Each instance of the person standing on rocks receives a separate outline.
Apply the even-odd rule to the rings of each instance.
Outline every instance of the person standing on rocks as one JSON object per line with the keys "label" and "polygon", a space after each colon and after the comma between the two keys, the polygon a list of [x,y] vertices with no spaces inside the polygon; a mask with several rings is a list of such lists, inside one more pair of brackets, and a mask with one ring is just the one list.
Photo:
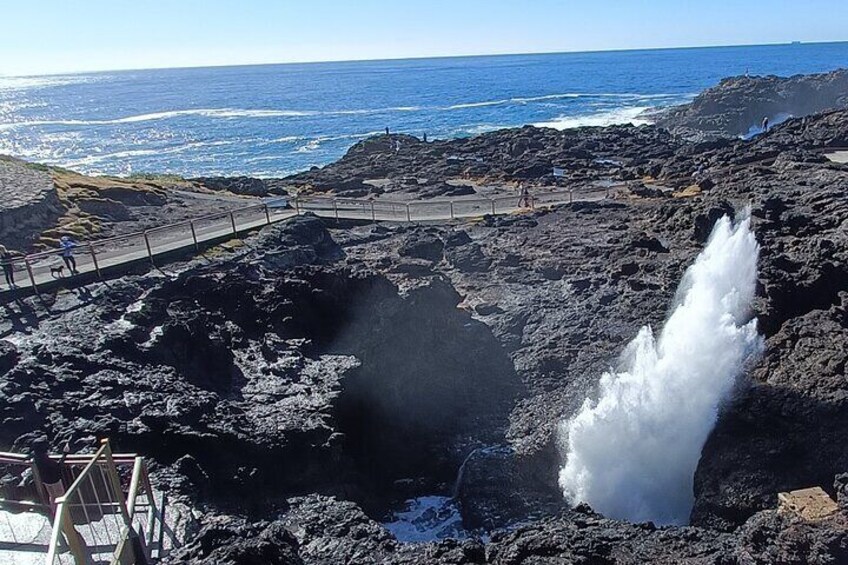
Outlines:
{"label": "person standing on rocks", "polygon": [[766,115],[766,117],[764,117],[762,123],[762,127],[763,133],[767,133],[769,130],[769,119]]}
{"label": "person standing on rocks", "polygon": [[17,285],[15,284],[14,275],[14,269],[13,258],[15,253],[7,249],[4,245],[0,245],[0,266],[2,266],[6,282],[10,289],[15,289]]}
{"label": "person standing on rocks", "polygon": [[78,274],[76,267],[76,262],[73,253],[73,249],[79,246],[79,244],[75,242],[68,236],[62,236],[60,240],[60,245],[62,258],[65,264],[71,272],[73,274]]}

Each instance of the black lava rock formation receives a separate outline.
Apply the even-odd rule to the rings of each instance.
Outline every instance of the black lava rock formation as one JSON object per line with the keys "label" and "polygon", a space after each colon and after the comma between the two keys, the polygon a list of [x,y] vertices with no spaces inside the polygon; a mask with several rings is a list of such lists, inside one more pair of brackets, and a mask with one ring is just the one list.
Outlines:
{"label": "black lava rock formation", "polygon": [[[262,230],[233,252],[83,289],[6,304],[0,343],[0,449],[23,449],[34,437],[46,434],[57,448],[67,440],[78,450],[107,435],[119,450],[139,451],[155,461],[154,480],[176,500],[200,512],[198,531],[171,559],[172,563],[221,564],[286,563],[499,564],[538,563],[848,563],[845,473],[848,469],[848,167],[827,161],[819,150],[846,143],[848,111],[795,119],[754,140],[689,144],[654,127],[590,129],[562,133],[526,127],[461,141],[420,144],[404,138],[399,153],[408,161],[385,163],[380,138],[364,142],[338,165],[299,176],[305,182],[362,177],[382,162],[389,174],[436,175],[447,158],[458,153],[489,155],[486,174],[506,179],[524,176],[528,161],[555,162],[573,150],[573,169],[601,176],[595,157],[620,153],[632,159],[615,174],[647,172],[679,195],[661,192],[442,225],[336,225],[308,216]],[[660,527],[608,520],[585,506],[568,509],[559,492],[556,427],[594,392],[599,378],[643,324],[661,325],[683,272],[703,246],[714,219],[749,207],[762,249],[755,311],[767,350],[720,412],[695,475],[695,506],[688,527]],[[397,541],[380,523],[406,499],[424,495],[453,497],[470,538],[414,544]],[[814,522],[777,511],[777,492],[818,485],[840,501],[838,513]]]}
{"label": "black lava rock formation", "polygon": [[666,110],[655,116],[657,125],[667,128],[674,133],[698,140],[740,136],[746,134],[752,126],[759,126],[765,116],[773,122],[782,116],[802,117],[825,111],[848,108],[848,70],[843,69],[827,73],[787,77],[769,76],[742,76],[723,79],[718,85],[699,94],[691,103]]}

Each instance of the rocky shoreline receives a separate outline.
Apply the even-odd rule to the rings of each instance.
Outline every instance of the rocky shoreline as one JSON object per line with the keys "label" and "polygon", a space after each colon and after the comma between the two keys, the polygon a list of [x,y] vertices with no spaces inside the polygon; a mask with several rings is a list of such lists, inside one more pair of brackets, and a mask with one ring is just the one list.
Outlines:
{"label": "rocky shoreline", "polygon": [[745,76],[726,78],[717,85],[698,95],[692,103],[665,110],[652,116],[657,124],[680,136],[696,141],[738,137],[758,133],[762,121],[765,116],[775,125],[791,117],[799,118],[827,111],[848,108],[848,70],[842,69],[827,73],[786,77],[769,76],[761,77]]}
{"label": "rocky shoreline", "polygon": [[[695,144],[656,126],[585,128],[560,132],[527,127],[461,140],[425,142],[406,136],[379,136],[356,144],[340,162],[285,179],[291,190],[393,198],[450,196],[527,182],[537,192],[562,184],[590,191],[611,181],[621,188],[615,199],[442,225],[338,224],[307,216],[261,230],[230,251],[80,290],[8,303],[0,329],[0,448],[23,450],[36,434],[81,450],[107,435],[119,450],[138,451],[155,461],[154,480],[183,506],[196,510],[187,544],[169,562],[207,564],[288,563],[484,564],[553,563],[836,563],[848,561],[848,383],[845,360],[848,338],[848,166],[829,162],[821,149],[848,146],[848,111],[837,111],[789,121],[753,140],[723,139]],[[555,480],[560,461],[554,430],[562,418],[574,413],[642,324],[661,325],[683,271],[702,248],[716,219],[749,206],[761,251],[755,312],[766,341],[766,354],[747,375],[719,416],[695,475],[695,505],[689,527],[632,524],[606,519],[585,506],[567,508]],[[400,542],[382,525],[409,500],[440,496],[457,511],[466,539]],[[778,510],[777,493],[818,485],[839,502],[838,512],[816,521]],[[566,168],[565,178],[551,176],[553,166]]]}

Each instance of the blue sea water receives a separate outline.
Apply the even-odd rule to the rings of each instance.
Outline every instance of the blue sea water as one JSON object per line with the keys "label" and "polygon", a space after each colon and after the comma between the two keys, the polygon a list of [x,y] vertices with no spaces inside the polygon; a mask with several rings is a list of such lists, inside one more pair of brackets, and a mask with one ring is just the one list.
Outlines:
{"label": "blue sea water", "polygon": [[785,75],[825,71],[848,66],[848,43],[787,45],[503,56],[131,71],[36,77],[0,77],[0,153],[104,175],[146,172],[173,173],[189,176],[246,174],[263,177],[280,176],[337,160],[352,143],[390,127],[392,131],[443,138],[472,135],[500,128],[532,124],[565,127],[631,122],[645,109],[682,103],[726,76],[748,73]]}

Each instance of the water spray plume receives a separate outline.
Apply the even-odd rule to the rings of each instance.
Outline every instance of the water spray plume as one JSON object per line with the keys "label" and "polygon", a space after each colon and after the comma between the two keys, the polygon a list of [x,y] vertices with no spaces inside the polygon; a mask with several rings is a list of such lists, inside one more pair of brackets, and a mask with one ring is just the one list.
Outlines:
{"label": "water spray plume", "polygon": [[716,421],[719,407],[731,394],[746,365],[762,352],[763,340],[757,333],[757,319],[750,319],[751,304],[755,294],[758,245],[750,227],[750,219],[747,211],[736,224],[725,216],[716,223],[707,245],[684,275],[674,305],[658,339],[649,327],[643,327],[622,354],[620,371],[603,374],[597,401],[586,400],[576,415],[560,424],[559,437],[566,458],[558,480],[566,498],[572,503],[585,502],[608,517],[636,521],[653,521],[659,524],[687,524],[694,500],[693,479],[703,446]]}

